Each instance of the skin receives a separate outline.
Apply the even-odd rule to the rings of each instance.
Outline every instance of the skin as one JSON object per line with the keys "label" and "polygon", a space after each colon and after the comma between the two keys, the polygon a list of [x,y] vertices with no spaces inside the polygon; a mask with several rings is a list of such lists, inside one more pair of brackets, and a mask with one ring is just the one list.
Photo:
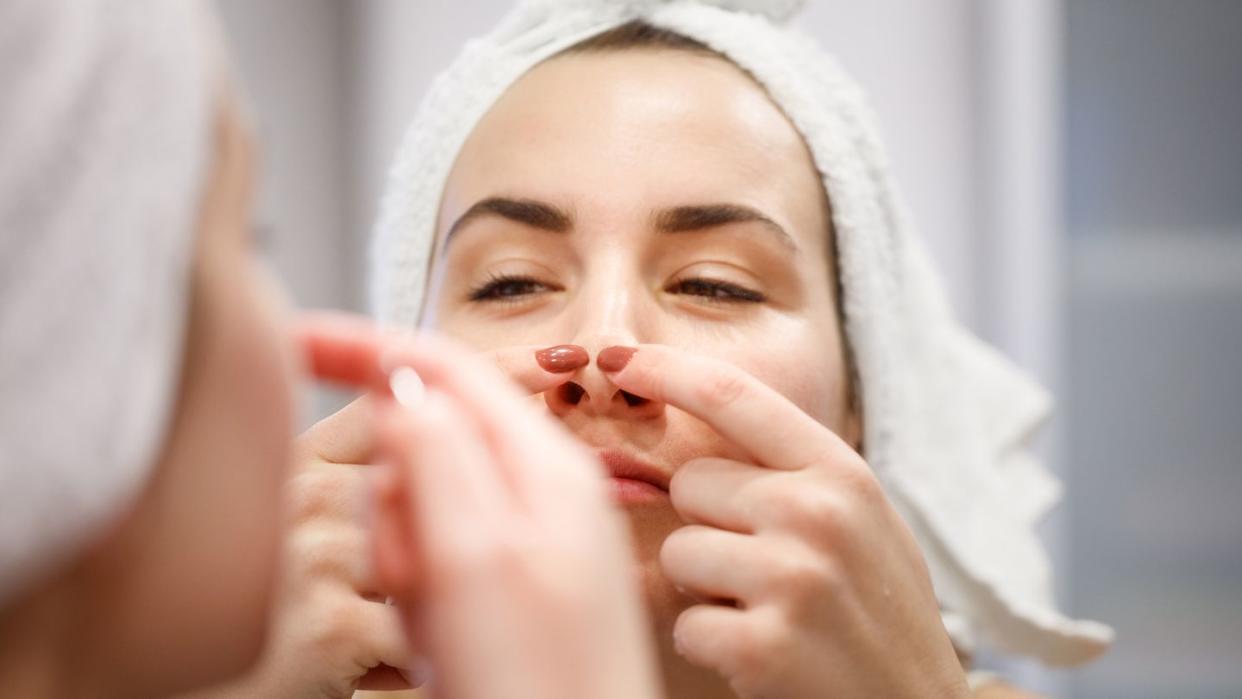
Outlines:
{"label": "skin", "polygon": [[[726,61],[680,52],[635,52],[561,57],[532,71],[505,94],[470,135],[448,180],[440,213],[441,253],[433,288],[431,323],[480,350],[514,342],[573,342],[595,354],[608,346],[647,343],[682,348],[697,357],[717,359],[764,383],[785,398],[788,415],[777,413],[773,429],[793,415],[812,418],[826,435],[841,435],[846,444],[858,444],[860,423],[849,407],[842,335],[837,320],[827,204],[805,144],[786,118],[754,83]],[[753,669],[720,672],[730,665],[702,647],[695,619],[723,607],[694,606],[697,597],[717,597],[707,584],[691,595],[679,593],[667,570],[711,564],[683,560],[710,539],[707,532],[681,529],[688,519],[677,503],[682,477],[674,479],[673,498],[629,510],[643,582],[655,621],[668,690],[671,696],[729,696],[729,689],[768,688]],[[595,368],[575,375],[587,398],[574,406],[555,393],[547,394],[547,408],[590,445],[623,445],[671,477],[699,458],[749,461],[748,453],[691,412],[656,400],[634,407],[619,399],[618,385]],[[497,196],[545,202],[570,214],[573,223],[564,232],[550,232],[498,216],[477,217],[445,234],[476,201]],[[766,223],[742,222],[666,234],[654,223],[662,209],[722,203],[753,208],[785,231],[778,235]],[[471,292],[501,274],[525,276],[535,281],[499,289],[511,296],[477,301]],[[747,297],[686,280],[724,281],[750,292]],[[687,488],[730,493],[707,474]],[[798,580],[789,585],[809,597],[820,580]],[[784,666],[774,655],[757,652],[754,665]],[[817,559],[812,546],[785,554],[794,560]],[[789,536],[800,541],[816,536],[805,526]],[[799,632],[784,627],[771,633],[792,638]],[[941,653],[956,665],[946,642]],[[796,492],[791,479],[782,492]]]}
{"label": "skin", "polygon": [[[135,504],[77,559],[0,611],[0,671],[7,693],[24,696],[166,696],[215,684],[193,697],[349,696],[364,679],[376,688],[409,686],[393,666],[410,666],[403,616],[456,699],[568,696],[654,698],[657,682],[636,590],[624,573],[629,545],[624,526],[606,504],[597,464],[570,435],[542,416],[508,417],[522,399],[496,366],[537,393],[561,381],[538,367],[531,346],[463,360],[461,348],[427,340],[407,348],[357,318],[306,318],[290,333],[273,286],[254,258],[249,239],[252,151],[233,103],[224,102],[215,132],[216,158],[205,189],[197,235],[183,377],[166,443],[148,486]],[[314,375],[367,392],[367,397],[313,428],[290,450],[295,360],[293,338]],[[454,524],[473,507],[477,524],[525,492],[552,492],[534,482],[508,493],[493,479],[488,500],[461,486],[466,464],[486,478],[502,465],[512,472],[575,484],[529,514],[517,509],[472,530]],[[391,404],[385,363],[394,357],[423,371],[442,400],[415,414]],[[511,457],[520,450],[477,451],[478,436],[504,430],[543,451],[526,450],[525,463]],[[387,462],[369,521],[351,494],[368,496],[376,470],[364,464],[380,450]],[[592,596],[566,595],[562,580],[592,579]],[[581,643],[600,625],[615,630],[610,643]],[[416,588],[412,571],[458,571],[457,576],[420,577]],[[285,467],[293,454],[305,465],[290,480]],[[426,623],[410,624],[411,613],[434,609]],[[480,634],[507,612],[500,634]],[[558,452],[552,468],[531,456]],[[278,595],[274,595],[281,559],[286,563]],[[577,672],[565,672],[560,663],[572,656]],[[400,600],[399,608],[381,603],[385,594]],[[555,633],[546,619],[566,620]],[[495,587],[498,574],[513,583]],[[499,672],[478,674],[484,663]]]}
{"label": "skin", "polygon": [[[529,73],[492,108],[465,143],[446,186],[440,216],[441,252],[433,284],[430,323],[480,350],[510,343],[574,343],[594,354],[611,345],[661,342],[728,359],[786,388],[802,406],[842,430],[848,429],[841,336],[830,320],[835,314],[827,246],[828,212],[820,187],[803,172],[812,168],[804,144],[766,97],[722,61],[681,54],[634,53],[623,56],[558,58]],[[576,376],[587,400],[575,406],[550,392],[545,405],[590,445],[621,444],[669,472],[688,459],[702,455],[741,456],[737,450],[691,416],[650,404],[630,409],[600,372],[589,368]],[[655,622],[666,683],[672,696],[693,696],[681,688],[721,683],[716,675],[688,666],[672,649],[672,623],[687,601],[662,574],[658,553],[666,536],[683,524],[670,502],[631,511],[637,557]],[[680,206],[718,203],[750,206],[774,220],[797,244],[797,253],[762,224],[741,223],[695,232],[660,234],[653,231],[652,211]],[[567,233],[551,233],[496,217],[479,218],[459,228],[448,242],[446,232],[475,202],[494,195],[542,201],[572,214],[573,224]],[[723,280],[765,294],[771,303],[747,304],[670,291],[681,279]],[[471,302],[469,293],[493,275],[527,275],[541,282],[535,293],[509,301]]]}
{"label": "skin", "polygon": [[[378,461],[373,512],[375,574],[382,590],[391,595],[406,631],[424,660],[411,668],[424,680],[431,676],[436,696],[456,699],[576,697],[635,699],[658,696],[655,666],[647,647],[647,633],[629,563],[626,529],[617,512],[607,506],[602,471],[592,455],[559,425],[523,407],[523,394],[484,357],[473,357],[461,346],[433,336],[410,342],[377,342],[374,328],[337,322],[337,340],[327,343],[323,333],[312,356],[322,374],[351,377],[351,382],[388,384],[387,366],[414,367],[427,389],[415,402],[374,401],[375,443]],[[601,639],[597,629],[610,629]]]}
{"label": "skin", "polygon": [[[610,374],[590,366],[571,374],[576,390],[545,392],[545,408],[589,446],[618,446],[658,467],[671,481],[669,498],[627,508],[669,697],[818,696],[829,687],[835,696],[964,696],[963,673],[939,620],[937,603],[918,547],[857,451],[862,429],[850,398],[842,333],[837,318],[828,203],[806,146],[791,123],[756,84],[727,61],[683,52],[633,51],[563,56],[543,64],[518,81],[483,118],[462,148],[443,195],[428,324],[482,351],[516,343],[582,345],[592,356],[614,345],[640,347],[628,370]],[[665,232],[668,210],[714,204],[747,207],[766,218]],[[560,215],[511,215],[513,206],[471,208],[496,197],[550,207]],[[622,390],[649,400],[635,406]]]}
{"label": "skin", "polygon": [[[316,607],[313,594],[290,606],[272,656],[292,658],[268,696],[344,696],[348,688],[401,684],[380,663],[391,623],[400,623],[413,643],[405,655],[430,654],[436,671],[467,680],[507,677],[493,645],[460,639],[446,647],[428,638],[427,607],[433,571],[462,572],[461,560],[440,540],[514,531],[466,567],[489,579],[521,579],[522,584],[472,588],[484,604],[441,605],[472,625],[471,610],[491,609],[480,640],[528,624],[561,624],[566,610],[582,619],[628,603],[624,588],[592,576],[607,563],[571,571],[539,545],[563,511],[550,502],[544,518],[494,505],[514,494],[491,492],[483,508],[472,489],[424,479],[455,476],[444,459],[499,425],[527,420],[502,380],[466,384],[474,352],[491,360],[526,393],[526,412],[551,417],[587,447],[616,446],[657,466],[670,481],[668,496],[627,507],[637,575],[651,615],[666,697],[747,696],[965,696],[962,670],[945,634],[920,552],[858,453],[860,424],[851,406],[835,298],[827,203],[803,141],[762,90],[728,62],[685,53],[644,51],[560,57],[537,67],[510,89],[477,126],[460,153],[443,194],[427,324],[469,346],[445,364],[418,359],[417,342],[407,359],[451,397],[396,419],[358,402],[302,436],[301,497],[319,503],[294,523],[297,530],[342,531],[356,525],[359,492],[375,491],[374,549],[358,544],[358,536],[323,537],[297,554],[318,563],[297,586],[336,586],[335,604]],[[510,473],[512,452],[544,453],[518,471],[583,461],[542,429],[530,428],[508,448],[458,458],[476,473]],[[377,566],[375,585],[392,590],[401,603],[374,633],[341,623],[346,598],[368,603],[373,591],[349,583],[340,572]],[[537,350],[567,343],[583,346],[592,357],[614,344],[639,348],[627,369],[604,373],[594,364],[556,375],[538,368]],[[752,220],[664,233],[653,211],[726,203],[760,212],[776,226]],[[506,204],[456,223],[480,201],[496,197],[547,203],[565,215],[505,216]],[[449,682],[459,696],[558,696],[548,687]],[[576,646],[615,649],[615,624],[561,633],[594,640]],[[576,661],[555,665],[566,696],[587,696],[573,668],[605,666]],[[370,479],[365,463],[404,463],[405,477]],[[427,511],[457,512],[454,525],[428,538]],[[538,576],[512,556],[515,547],[557,575]],[[514,667],[543,668],[550,656],[534,649]],[[574,594],[552,594],[551,579],[579,581]],[[456,382],[434,376],[455,366],[465,374]],[[419,489],[435,488],[439,501],[419,503]],[[600,531],[582,509],[582,531]],[[1023,696],[997,687],[980,696]],[[561,549],[590,555],[572,538]],[[307,647],[305,628],[325,631]],[[523,648],[533,636],[498,645]],[[496,418],[492,396],[509,414]],[[642,675],[611,669],[610,678]],[[581,493],[567,478],[563,494]]]}
{"label": "skin", "polygon": [[254,262],[249,235],[252,151],[231,100],[221,104],[214,132],[215,160],[208,176],[197,227],[186,351],[174,416],[151,480],[132,507],[75,560],[5,611],[0,619],[0,672],[10,693],[25,696],[147,696],[164,695],[242,672],[254,663],[265,641],[281,533],[278,499],[288,460],[293,419],[291,347],[281,321],[280,303],[265,273]]}

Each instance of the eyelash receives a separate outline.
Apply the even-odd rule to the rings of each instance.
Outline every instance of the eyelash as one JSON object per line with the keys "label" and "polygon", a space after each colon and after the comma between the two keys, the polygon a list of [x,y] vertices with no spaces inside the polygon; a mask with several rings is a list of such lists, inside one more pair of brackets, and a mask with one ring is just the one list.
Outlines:
{"label": "eyelash", "polygon": [[704,301],[712,303],[761,303],[767,299],[762,293],[728,282],[704,278],[690,278],[681,280],[666,288],[669,292],[701,297]]}
{"label": "eyelash", "polygon": [[[545,284],[532,277],[523,275],[493,275],[485,282],[471,290],[468,299],[473,302],[516,302],[522,297],[531,295],[535,291],[534,286],[540,290],[553,290]],[[515,293],[513,290],[515,286],[525,290]]]}
{"label": "eyelash", "polygon": [[[700,297],[706,302],[726,304],[733,303],[760,303],[766,301],[766,297],[761,293],[729,282],[704,278],[690,278],[679,281],[665,288],[668,292]],[[554,289],[532,277],[523,275],[492,275],[489,279],[469,292],[469,300],[473,302],[505,302],[512,303],[539,291],[550,291]]]}

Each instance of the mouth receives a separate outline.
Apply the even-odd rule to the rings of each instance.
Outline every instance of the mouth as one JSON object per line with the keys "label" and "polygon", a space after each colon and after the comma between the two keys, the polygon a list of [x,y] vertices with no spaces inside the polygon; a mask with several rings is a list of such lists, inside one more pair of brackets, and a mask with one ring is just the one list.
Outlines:
{"label": "mouth", "polygon": [[670,477],[655,465],[641,460],[617,449],[602,449],[597,452],[599,460],[607,470],[611,494],[615,502],[622,505],[637,505],[663,501],[667,501]]}

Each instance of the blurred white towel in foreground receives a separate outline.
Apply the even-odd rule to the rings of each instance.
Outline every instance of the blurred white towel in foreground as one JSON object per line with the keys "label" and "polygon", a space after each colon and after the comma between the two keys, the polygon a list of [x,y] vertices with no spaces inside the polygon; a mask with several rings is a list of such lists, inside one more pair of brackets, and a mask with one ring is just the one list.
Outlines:
{"label": "blurred white towel in foreground", "polygon": [[197,0],[74,0],[8,0],[0,4],[0,309],[0,605],[103,534],[145,485],[159,454],[175,401],[190,283],[189,275],[201,182],[206,166],[217,51]]}

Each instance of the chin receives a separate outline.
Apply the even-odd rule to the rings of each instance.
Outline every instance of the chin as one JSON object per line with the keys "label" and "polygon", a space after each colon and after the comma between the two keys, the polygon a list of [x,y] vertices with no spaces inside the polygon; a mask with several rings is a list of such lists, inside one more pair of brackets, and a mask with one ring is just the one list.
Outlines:
{"label": "chin", "polygon": [[689,599],[677,592],[664,576],[659,563],[659,552],[664,540],[670,533],[684,524],[673,509],[666,497],[663,504],[646,504],[625,506],[624,510],[630,524],[635,566],[643,594],[657,630],[666,630],[671,633],[671,626],[677,614],[689,604]]}

